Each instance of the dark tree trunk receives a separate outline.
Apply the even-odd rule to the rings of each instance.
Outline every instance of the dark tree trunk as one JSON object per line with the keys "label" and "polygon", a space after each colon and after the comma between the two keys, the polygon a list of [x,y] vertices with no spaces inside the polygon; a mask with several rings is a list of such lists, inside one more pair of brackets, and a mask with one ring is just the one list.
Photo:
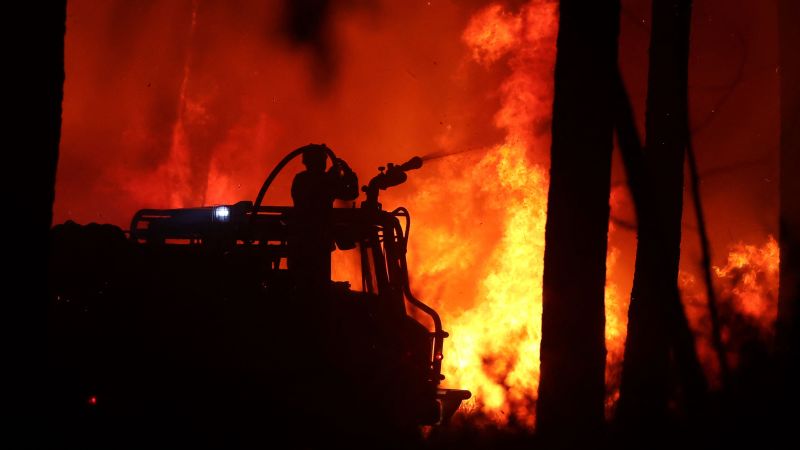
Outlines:
{"label": "dark tree trunk", "polygon": [[5,273],[10,281],[3,303],[5,320],[13,322],[6,329],[15,329],[4,363],[6,393],[5,406],[9,412],[4,428],[8,442],[31,448],[46,448],[44,441],[52,438],[44,427],[48,406],[45,339],[47,311],[47,245],[52,218],[55,177],[61,126],[61,111],[64,77],[64,46],[66,11],[66,0],[37,3],[10,4],[7,14],[17,27],[9,44],[6,63],[11,80],[6,83],[13,99],[8,106],[9,112],[7,133],[4,137],[7,143],[7,177],[14,179],[13,191],[7,192],[10,202],[5,257],[10,264]]}
{"label": "dark tree trunk", "polygon": [[777,343],[788,391],[785,395],[788,402],[787,407],[796,408],[798,399],[798,383],[800,355],[800,321],[798,317],[800,298],[800,26],[800,2],[793,0],[779,0],[778,4],[779,30],[780,102],[780,233],[779,237],[780,257],[779,306],[777,328]]}
{"label": "dark tree trunk", "polygon": [[555,96],[553,110],[553,133],[543,278],[543,304],[540,387],[537,408],[537,428],[540,435],[567,445],[576,439],[592,439],[602,430],[604,408],[605,328],[604,295],[609,210],[610,170],[613,136],[614,87],[616,82],[619,1],[586,2],[579,0],[562,0],[555,72]]}
{"label": "dark tree trunk", "polygon": [[694,342],[682,308],[677,284],[680,249],[683,200],[683,167],[688,138],[688,61],[691,0],[653,0],[646,122],[646,142],[641,168],[647,176],[635,178],[644,193],[638,195],[638,238],[634,279],[629,310],[628,329],[617,418],[624,427],[646,431],[643,427],[664,423],[670,391],[670,356],[673,349],[688,394],[695,396],[706,388],[694,349]]}
{"label": "dark tree trunk", "polygon": [[618,70],[615,88],[615,128],[617,141],[627,178],[627,183],[637,219],[642,215],[641,209],[645,207],[646,197],[650,194],[647,185],[647,175],[644,170],[644,157],[641,139],[637,127],[631,102],[621,74]]}

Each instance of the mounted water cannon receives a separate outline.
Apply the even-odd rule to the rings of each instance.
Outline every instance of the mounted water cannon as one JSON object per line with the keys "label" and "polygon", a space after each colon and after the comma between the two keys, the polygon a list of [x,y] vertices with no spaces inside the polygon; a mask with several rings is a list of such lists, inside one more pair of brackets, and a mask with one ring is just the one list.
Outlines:
{"label": "mounted water cannon", "polygon": [[398,165],[389,162],[386,167],[381,166],[377,169],[381,172],[371,179],[368,185],[362,187],[362,191],[366,193],[367,199],[361,204],[362,208],[381,209],[381,205],[378,201],[379,191],[401,184],[407,180],[407,176],[406,172],[421,168],[423,164],[423,158],[416,156],[402,164]]}

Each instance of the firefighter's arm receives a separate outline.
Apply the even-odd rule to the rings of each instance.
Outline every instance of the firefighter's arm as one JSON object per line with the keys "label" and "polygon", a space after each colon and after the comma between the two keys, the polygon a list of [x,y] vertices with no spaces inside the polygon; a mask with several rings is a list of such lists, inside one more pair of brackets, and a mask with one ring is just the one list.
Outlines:
{"label": "firefighter's arm", "polygon": [[330,170],[334,179],[336,198],[347,201],[357,199],[359,192],[358,179],[355,173],[344,160],[337,158]]}

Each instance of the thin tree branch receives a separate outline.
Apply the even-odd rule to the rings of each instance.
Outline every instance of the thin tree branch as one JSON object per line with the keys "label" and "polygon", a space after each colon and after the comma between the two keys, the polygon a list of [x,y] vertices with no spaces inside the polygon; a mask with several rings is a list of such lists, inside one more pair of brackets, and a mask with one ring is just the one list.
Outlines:
{"label": "thin tree branch", "polygon": [[699,177],[691,135],[687,141],[687,158],[689,165],[689,170],[691,190],[695,212],[702,255],[702,265],[712,332],[712,345],[717,356],[723,388],[727,389],[730,385],[730,372],[721,335],[721,328],[718,311],[716,295],[713,284],[710,249],[699,187]]}

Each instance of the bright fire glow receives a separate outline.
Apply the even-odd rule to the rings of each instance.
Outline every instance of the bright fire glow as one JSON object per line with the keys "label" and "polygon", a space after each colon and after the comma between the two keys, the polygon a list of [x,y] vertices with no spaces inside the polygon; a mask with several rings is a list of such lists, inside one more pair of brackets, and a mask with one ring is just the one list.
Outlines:
{"label": "bright fire glow", "polygon": [[[416,223],[423,223],[412,235],[410,253],[413,289],[442,312],[445,328],[452,334],[445,347],[443,370],[449,386],[470,389],[474,394],[466,409],[495,423],[533,426],[539,376],[542,299],[541,295],[548,182],[546,163],[550,145],[549,122],[551,116],[557,21],[557,3],[553,1],[531,1],[514,14],[497,5],[488,6],[473,16],[463,36],[474,61],[488,68],[505,61],[510,72],[499,88],[501,103],[493,123],[506,133],[503,142],[496,146],[449,157],[444,164],[435,166],[440,173],[417,185],[422,187],[404,203],[411,205]],[[613,285],[606,290],[610,402],[615,398],[616,370],[624,343],[627,303],[621,303]],[[609,251],[608,268],[613,271],[617,251]]]}
{"label": "bright fire glow", "polygon": [[723,284],[722,296],[737,312],[755,320],[765,330],[772,330],[777,314],[777,291],[779,271],[779,247],[774,237],[770,236],[767,242],[761,246],[738,243],[730,249],[725,266],[713,268],[715,274]]}
{"label": "bright fire glow", "polygon": [[[748,340],[756,339],[767,344],[774,336],[774,326],[777,315],[779,278],[779,247],[774,237],[770,235],[765,243],[761,245],[738,243],[729,248],[725,265],[713,267],[714,280],[721,326],[721,335],[728,362],[732,367],[736,367],[740,346]],[[720,384],[718,361],[711,344],[710,323],[705,287],[695,275],[681,271],[679,281],[686,313],[695,334],[698,353],[712,387],[719,388]]]}
{"label": "bright fire glow", "polygon": [[[289,46],[281,34],[281,12],[274,2],[149,2],[69,1],[64,116],[54,221],[111,222],[125,226],[137,209],[229,204],[253,198],[266,174],[287,151],[310,142],[326,142],[367,181],[378,165],[430,151],[455,155],[429,161],[404,184],[381,195],[386,208],[407,205],[413,217],[409,257],[413,291],[442,314],[445,329],[451,333],[442,355],[447,386],[472,390],[466,410],[493,423],[532,426],[538,385],[542,274],[558,0],[495,3],[475,11],[473,2],[336,2],[335,25],[330,37],[335,65],[330,83],[320,88],[312,82],[317,71],[315,48]],[[727,262],[714,270],[722,304],[771,332],[777,301],[777,245],[773,239],[763,246],[735,245]],[[606,288],[607,412],[616,400],[626,330],[628,294],[609,281]],[[707,338],[709,328],[703,288],[691,273],[680,274],[687,314],[698,334],[698,348],[706,366],[714,364]],[[334,263],[335,279],[348,279],[359,289],[359,260],[352,250]],[[608,248],[608,279],[621,281],[626,256],[636,250]],[[289,177],[277,179],[266,203],[287,205]],[[612,211],[622,195],[616,188],[611,195]]]}

